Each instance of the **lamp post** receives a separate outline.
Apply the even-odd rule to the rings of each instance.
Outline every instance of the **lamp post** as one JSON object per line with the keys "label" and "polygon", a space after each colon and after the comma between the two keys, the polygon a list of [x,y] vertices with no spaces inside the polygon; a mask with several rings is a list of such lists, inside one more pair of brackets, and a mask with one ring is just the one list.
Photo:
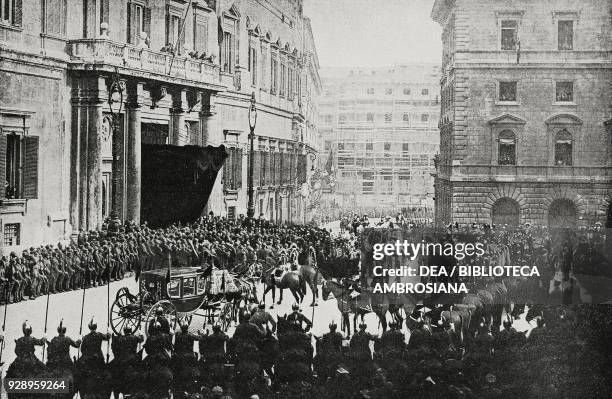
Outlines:
{"label": "lamp post", "polygon": [[254,183],[253,179],[254,175],[254,145],[255,129],[257,117],[257,112],[255,100],[255,94],[253,91],[250,102],[249,113],[249,125],[250,129],[249,140],[250,144],[249,157],[248,182],[248,201],[247,218],[253,218],[255,213],[254,204]]}
{"label": "lamp post", "polygon": [[108,103],[112,118],[112,170],[111,193],[111,206],[110,221],[108,226],[109,232],[116,233],[121,223],[117,210],[117,195],[119,184],[119,163],[120,161],[119,154],[121,150],[118,139],[119,131],[119,120],[121,111],[123,107],[124,94],[125,88],[116,72],[112,77],[110,88],[108,92]]}

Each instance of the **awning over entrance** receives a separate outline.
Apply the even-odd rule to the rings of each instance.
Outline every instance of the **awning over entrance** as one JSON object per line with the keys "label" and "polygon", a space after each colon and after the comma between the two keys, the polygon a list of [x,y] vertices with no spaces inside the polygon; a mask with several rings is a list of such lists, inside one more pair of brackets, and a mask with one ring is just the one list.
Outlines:
{"label": "awning over entrance", "polygon": [[211,192],[218,173],[228,155],[224,146],[217,147],[181,146],[142,144],[142,163],[141,222],[146,221],[152,227],[165,226],[176,222],[187,223],[192,222],[202,215]]}

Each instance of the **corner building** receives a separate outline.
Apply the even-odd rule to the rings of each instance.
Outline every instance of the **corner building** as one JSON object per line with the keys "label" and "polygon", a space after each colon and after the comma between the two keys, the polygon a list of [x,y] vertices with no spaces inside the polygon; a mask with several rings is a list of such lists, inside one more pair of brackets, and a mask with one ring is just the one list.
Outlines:
{"label": "corner building", "polygon": [[0,193],[0,241],[6,251],[65,239],[82,231],[98,229],[113,210],[122,219],[140,221],[142,144],[200,145],[225,145],[230,155],[211,192],[207,210],[230,217],[246,214],[249,141],[248,106],[254,91],[258,110],[255,145],[255,213],[276,221],[304,221],[299,187],[306,179],[308,153],[315,151],[310,141],[316,136],[316,100],[321,88],[318,73],[318,61],[309,21],[302,13],[302,0],[259,1],[196,0],[189,2],[174,0],[0,0],[0,174],[5,188]]}
{"label": "corner building", "polygon": [[551,226],[588,225],[609,220],[612,194],[612,26],[609,0],[587,0],[578,2],[568,0],[540,1],[436,0],[431,17],[442,26],[443,54],[441,88],[440,149],[435,182],[435,208],[437,223],[472,222],[516,225],[528,222]]}

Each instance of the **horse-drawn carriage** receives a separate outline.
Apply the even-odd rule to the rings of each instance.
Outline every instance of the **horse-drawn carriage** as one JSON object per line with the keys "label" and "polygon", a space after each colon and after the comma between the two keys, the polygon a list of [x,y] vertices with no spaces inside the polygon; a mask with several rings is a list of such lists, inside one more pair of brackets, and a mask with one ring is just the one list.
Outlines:
{"label": "horse-drawn carriage", "polygon": [[245,288],[240,286],[246,284],[244,280],[239,281],[226,270],[222,270],[211,268],[204,269],[199,267],[182,267],[171,269],[159,269],[141,272],[138,294],[132,294],[127,287],[121,288],[117,293],[110,310],[111,327],[116,334],[122,334],[125,327],[131,327],[131,331],[136,332],[144,322],[144,332],[149,331],[149,324],[156,319],[156,311],[161,310],[168,321],[171,328],[175,330],[177,322],[191,324],[193,316],[202,316],[208,324],[218,323],[226,331],[234,317],[236,292],[240,297]]}

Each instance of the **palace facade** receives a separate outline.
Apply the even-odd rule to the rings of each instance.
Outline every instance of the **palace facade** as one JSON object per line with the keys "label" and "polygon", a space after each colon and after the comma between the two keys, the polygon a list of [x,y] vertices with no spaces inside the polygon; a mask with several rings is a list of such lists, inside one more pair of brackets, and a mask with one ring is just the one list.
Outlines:
{"label": "palace facade", "polygon": [[305,181],[316,135],[317,99],[321,89],[318,61],[309,19],[302,14],[302,0],[183,1],[175,0],[0,0],[0,169],[0,176],[5,179],[0,208],[2,242],[6,251],[66,239],[79,232],[98,229],[113,212],[123,220],[140,221],[141,207],[142,144],[199,145],[224,145],[229,155],[208,200],[207,211],[230,217],[246,215],[249,142],[249,103],[254,92],[257,106],[254,147],[255,215],[281,222],[304,222],[304,201],[300,187]]}
{"label": "palace facade", "polygon": [[441,224],[474,222],[517,225],[526,222],[553,226],[588,225],[609,220],[612,194],[612,26],[609,0],[586,0],[578,2],[568,0],[540,1],[518,0],[436,0],[431,17],[442,26],[443,54],[441,88],[440,148],[435,185],[436,220]]}

